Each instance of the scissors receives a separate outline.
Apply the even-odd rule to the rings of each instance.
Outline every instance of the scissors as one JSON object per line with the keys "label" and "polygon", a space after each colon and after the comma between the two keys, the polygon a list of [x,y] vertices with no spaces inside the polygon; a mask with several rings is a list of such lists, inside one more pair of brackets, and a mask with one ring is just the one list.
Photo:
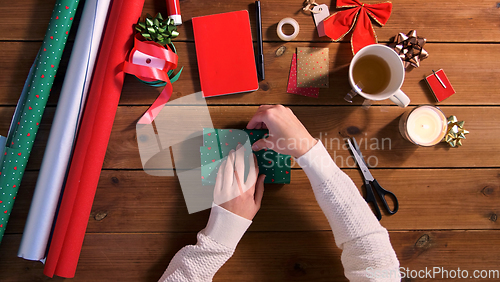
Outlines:
{"label": "scissors", "polygon": [[[358,144],[354,138],[348,138],[347,140],[348,144],[363,175],[366,191],[366,197],[365,199],[368,204],[372,203],[375,209],[377,218],[380,222],[382,216],[376,200],[375,195],[373,190],[375,190],[382,202],[385,208],[390,215],[394,214],[398,211],[399,205],[398,201],[395,194],[382,188],[377,181],[372,175],[369,170],[359,148]],[[391,210],[386,200],[386,196],[391,197],[394,204],[394,209]]]}

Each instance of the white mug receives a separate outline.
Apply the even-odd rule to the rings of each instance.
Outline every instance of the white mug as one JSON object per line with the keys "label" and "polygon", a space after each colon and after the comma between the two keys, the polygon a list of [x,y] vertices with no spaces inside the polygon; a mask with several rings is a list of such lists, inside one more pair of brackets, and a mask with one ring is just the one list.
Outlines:
{"label": "white mug", "polygon": [[[386,46],[377,44],[373,44],[364,47],[356,53],[351,62],[349,69],[349,82],[352,88],[352,91],[367,99],[376,101],[388,99],[403,108],[409,105],[410,101],[409,97],[403,92],[400,89],[403,83],[405,75],[405,70],[402,61],[396,52],[392,49]],[[375,55],[383,59],[389,66],[391,73],[390,82],[384,90],[376,94],[372,94],[364,93],[356,84],[353,78],[353,70],[354,66],[359,59],[367,55]]]}

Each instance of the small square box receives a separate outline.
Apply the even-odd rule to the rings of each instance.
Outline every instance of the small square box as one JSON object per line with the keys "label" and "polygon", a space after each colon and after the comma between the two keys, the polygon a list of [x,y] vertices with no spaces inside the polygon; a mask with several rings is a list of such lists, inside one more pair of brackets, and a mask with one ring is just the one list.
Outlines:
{"label": "small square box", "polygon": [[444,100],[452,95],[456,93],[443,70],[441,69],[436,72],[427,76],[425,79],[435,97],[438,102],[440,102]]}

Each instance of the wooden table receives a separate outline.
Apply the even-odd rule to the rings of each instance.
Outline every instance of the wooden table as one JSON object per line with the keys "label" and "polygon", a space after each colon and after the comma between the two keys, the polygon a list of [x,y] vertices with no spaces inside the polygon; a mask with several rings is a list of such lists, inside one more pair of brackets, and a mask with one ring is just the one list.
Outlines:
{"label": "wooden table", "polygon": [[[301,1],[262,0],[266,78],[256,92],[207,99],[215,128],[243,127],[260,104],[283,104],[289,106],[315,137],[341,138],[338,132],[347,131],[367,141],[390,138],[390,146],[375,148],[361,146],[363,153],[378,164],[372,171],[384,187],[394,192],[400,200],[400,210],[395,216],[383,216],[381,224],[389,230],[393,246],[403,267],[412,270],[439,267],[449,270],[466,269],[471,276],[474,270],[500,270],[500,227],[497,218],[500,211],[500,101],[498,97],[500,86],[500,4],[495,1],[404,0],[394,1],[391,17],[384,28],[374,25],[379,41],[387,44],[396,33],[417,29],[418,35],[428,38],[425,48],[431,54],[419,67],[408,72],[402,89],[412,98],[410,108],[423,104],[436,104],[422,79],[434,69],[444,68],[457,93],[438,105],[446,115],[457,115],[470,132],[461,148],[450,148],[443,144],[428,148],[418,147],[403,139],[398,132],[398,118],[405,110],[386,101],[376,103],[366,110],[361,107],[362,99],[357,97],[351,105],[344,102],[343,97],[349,90],[346,71],[352,56],[348,40],[337,43],[318,37],[310,14],[301,12]],[[128,75],[123,91],[94,203],[80,260],[74,281],[157,281],[176,252],[185,245],[196,243],[196,233],[205,226],[210,211],[188,215],[177,178],[148,176],[142,169],[137,146],[134,123],[159,94],[159,89],[146,86]],[[233,256],[215,276],[215,281],[344,281],[340,255],[325,217],[316,202],[307,178],[301,169],[294,167],[290,185],[267,185],[261,210]],[[10,1],[2,0],[0,6],[0,117],[0,133],[5,135],[30,66],[41,43],[55,1],[26,0]],[[26,261],[16,256],[64,73],[64,66],[60,71],[12,214],[6,234],[0,247],[0,281],[45,281],[42,263]],[[176,40],[180,66],[185,66],[180,80],[174,84],[173,99],[200,91],[191,17],[247,9],[254,25],[253,1],[219,1],[181,0],[182,15],[185,22],[179,29],[180,35]],[[287,94],[286,87],[292,53],[300,46],[328,47],[330,51],[330,88],[321,90],[318,99]],[[347,150],[333,143],[327,147],[335,160],[361,189],[362,179]],[[292,42],[281,42],[275,32],[277,24],[283,17],[294,17],[300,24],[300,35]],[[166,11],[164,0],[146,0],[143,15]],[[286,47],[285,53],[278,57],[275,52],[281,45]],[[70,52],[65,52],[63,66],[67,64]],[[326,3],[333,9],[334,1]]]}

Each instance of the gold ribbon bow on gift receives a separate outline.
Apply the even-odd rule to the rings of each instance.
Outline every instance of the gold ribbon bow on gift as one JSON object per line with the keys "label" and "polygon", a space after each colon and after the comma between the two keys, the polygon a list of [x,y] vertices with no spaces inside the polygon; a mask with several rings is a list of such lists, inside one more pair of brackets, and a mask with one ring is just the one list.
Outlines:
{"label": "gold ribbon bow on gift", "polygon": [[422,47],[426,44],[426,39],[421,37],[417,37],[417,33],[416,30],[411,30],[407,35],[400,33],[396,35],[394,41],[390,46],[398,53],[404,64],[405,69],[410,65],[416,68],[420,66],[420,61],[428,57],[428,52]]}

